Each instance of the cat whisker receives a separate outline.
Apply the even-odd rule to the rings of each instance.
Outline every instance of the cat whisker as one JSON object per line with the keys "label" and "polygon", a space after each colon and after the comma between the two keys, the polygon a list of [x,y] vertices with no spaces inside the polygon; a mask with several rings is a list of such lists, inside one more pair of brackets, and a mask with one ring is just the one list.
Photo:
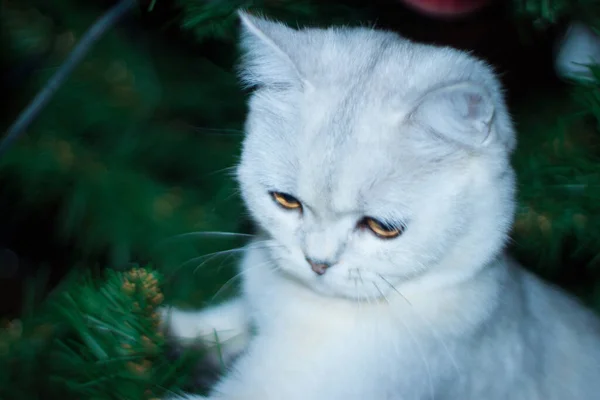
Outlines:
{"label": "cat whisker", "polygon": [[194,232],[189,232],[175,235],[161,240],[157,243],[157,247],[160,248],[168,245],[179,240],[193,237],[204,238],[225,238],[229,239],[240,238],[251,238],[256,236],[252,234],[220,231],[196,231]]}
{"label": "cat whisker", "polygon": [[243,251],[244,248],[235,248],[233,249],[225,250],[207,254],[192,258],[180,264],[174,268],[169,271],[169,275],[172,277],[181,269],[192,263],[200,262],[200,264],[194,268],[193,274],[195,273],[204,265],[209,261],[219,256]]}
{"label": "cat whisker", "polygon": [[433,325],[429,320],[415,312],[410,308],[409,308],[413,313],[416,316],[422,320],[427,326],[437,341],[442,345],[456,372],[460,377],[461,373],[459,366],[442,337],[438,333],[433,326]]}
{"label": "cat whisker", "polygon": [[183,267],[188,264],[201,261],[195,268],[193,272],[195,274],[201,268],[209,262],[214,259],[220,256],[225,255],[230,255],[236,253],[240,253],[246,250],[245,248],[235,248],[233,249],[225,250],[207,254],[197,257],[195,257],[182,264],[181,267]]}
{"label": "cat whisker", "polygon": [[[259,241],[253,242],[246,246],[238,249],[232,249],[236,252],[227,252],[224,258],[216,269],[217,273],[221,270],[226,260],[228,260],[232,256],[240,252],[244,252],[244,251],[249,249],[254,248],[258,249],[263,248],[271,249],[279,247],[283,247],[282,245],[266,240]],[[202,266],[210,261],[213,257],[206,260],[193,271],[195,272]],[[220,255],[222,254],[215,254],[215,257]]]}
{"label": "cat whisker", "polygon": [[515,245],[519,245],[520,243],[514,237],[509,235],[506,240],[507,240],[507,245],[510,244]]}
{"label": "cat whisker", "polygon": [[385,300],[386,303],[389,307],[390,303],[389,300],[381,290],[377,284],[375,284],[377,283],[373,281],[371,282],[379,293],[381,297]]}
{"label": "cat whisker", "polygon": [[176,235],[167,240],[184,238],[189,237],[199,237],[220,238],[250,238],[256,236],[252,234],[220,231],[197,231],[195,232],[190,232]]}
{"label": "cat whisker", "polygon": [[203,134],[211,134],[222,135],[226,134],[231,137],[240,136],[244,134],[244,130],[229,128],[213,128],[197,126],[189,123],[182,122],[187,128]]}
{"label": "cat whisker", "polygon": [[234,175],[234,173],[237,169],[237,165],[234,165],[232,166],[227,167],[208,173],[207,176],[211,176],[216,175],[223,173],[226,173],[226,175],[230,176],[230,177]]}
{"label": "cat whisker", "polygon": [[382,275],[378,273],[376,273],[378,277],[382,280],[388,285],[399,295],[411,306],[412,306],[411,302],[397,289],[395,285],[394,285],[387,279]]}
{"label": "cat whisker", "polygon": [[[396,252],[386,252],[385,255],[387,259],[390,263],[395,265],[399,264],[399,261],[402,261],[402,264],[416,265],[420,268],[412,268],[416,272],[421,272],[429,269],[428,265],[420,261],[413,259],[404,259],[400,257]],[[422,252],[426,254],[427,250],[423,248]]]}
{"label": "cat whisker", "polygon": [[258,268],[260,268],[266,265],[271,264],[270,262],[265,262],[260,264],[259,264],[242,270],[226,281],[217,291],[211,298],[209,302],[213,303],[219,295],[231,285],[237,279],[243,277],[243,275],[251,270]]}
{"label": "cat whisker", "polygon": [[[435,396],[434,389],[433,380],[430,367],[424,352],[418,340],[417,340],[407,324],[400,318],[398,320],[404,327],[413,343],[417,348],[425,366],[427,372],[430,389],[430,394],[431,400],[434,400]],[[372,283],[385,301],[388,305],[390,304],[389,300],[381,290],[376,282],[372,281]]]}
{"label": "cat whisker", "polygon": [[461,375],[460,370],[456,361],[452,355],[448,347],[444,341],[433,327],[433,326],[426,318],[422,316],[418,313],[414,311],[412,307],[412,303],[397,289],[395,285],[394,285],[381,274],[377,273],[378,276],[387,284],[399,295],[405,300],[410,307],[407,308],[418,318],[426,324],[428,328],[432,333],[436,340],[441,344],[453,365],[457,373],[457,374]]}
{"label": "cat whisker", "polygon": [[239,189],[235,189],[222,201],[228,201],[230,200],[234,197],[240,195],[241,191]]}
{"label": "cat whisker", "polygon": [[352,269],[349,269],[348,272],[349,279],[353,280],[354,284],[355,294],[355,302],[357,306],[357,310],[360,311],[361,309],[361,297],[358,288],[358,281],[356,278],[352,278],[351,275],[351,273]]}
{"label": "cat whisker", "polygon": [[172,272],[178,271],[179,269],[183,268],[190,263],[201,262],[194,270],[194,274],[203,266],[213,259],[220,256],[225,255],[230,255],[244,252],[249,248],[273,248],[279,245],[275,243],[271,243],[266,240],[251,243],[245,246],[240,247],[206,254],[190,259],[176,267]]}
{"label": "cat whisker", "polygon": [[238,253],[229,253],[231,254],[226,254],[219,264],[216,268],[216,273],[219,273],[226,264],[226,262],[230,260],[232,256],[233,256]]}
{"label": "cat whisker", "polygon": [[[222,255],[230,256],[233,254],[239,253],[250,247],[273,245],[273,243],[268,243],[267,240],[260,240],[241,247],[220,251],[199,256],[186,261],[169,271],[169,275],[173,276],[178,271],[190,263],[199,262],[201,263],[194,269],[194,274],[203,266],[210,261],[215,258]],[[163,246],[177,239],[196,236],[203,237],[215,237],[238,238],[252,238],[256,236],[252,234],[220,231],[199,231],[197,232],[192,232],[176,235],[163,241],[157,246]],[[222,262],[218,269],[222,268]]]}
{"label": "cat whisker", "polygon": [[372,298],[368,293],[366,290],[366,285],[359,268],[355,268],[362,286],[363,291],[365,295],[365,299],[369,305],[372,305]]}
{"label": "cat whisker", "polygon": [[253,248],[284,248],[285,246],[279,243],[278,243],[271,239],[262,239],[264,240],[259,240],[251,242],[244,247],[244,248],[248,249]]}

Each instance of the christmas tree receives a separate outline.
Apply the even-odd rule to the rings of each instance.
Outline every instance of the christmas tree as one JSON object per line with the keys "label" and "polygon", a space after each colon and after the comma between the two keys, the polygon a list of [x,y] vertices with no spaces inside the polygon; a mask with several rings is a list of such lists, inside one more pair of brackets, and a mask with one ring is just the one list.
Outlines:
{"label": "christmas tree", "polygon": [[[4,139],[16,132],[13,140],[0,144],[0,291],[5,322],[0,335],[0,363],[3,368],[0,399],[72,398],[111,399],[155,398],[184,389],[197,390],[197,354],[172,355],[158,324],[157,308],[164,302],[197,308],[235,293],[237,281],[235,262],[240,247],[252,232],[231,176],[242,136],[246,95],[236,79],[238,8],[245,8],[298,25],[368,24],[397,30],[414,39],[467,48],[487,59],[502,72],[519,132],[519,146],[513,161],[519,177],[519,207],[510,250],[525,266],[575,293],[600,311],[600,177],[599,173],[600,69],[591,65],[592,79],[563,81],[554,76],[549,43],[564,32],[564,22],[576,20],[598,29],[598,6],[592,0],[484,2],[468,16],[440,19],[402,1],[304,1],[300,0],[224,1],[203,0],[94,2],[22,0],[3,1],[1,14],[2,92],[9,101],[2,111]],[[15,129],[15,121],[81,48],[81,57],[23,129]],[[537,62],[532,68],[507,56],[516,49]],[[482,25],[503,26],[500,36]],[[95,26],[92,37],[85,34],[91,26]],[[494,41],[506,44],[500,52]],[[91,46],[81,47],[89,36]],[[442,28],[455,33],[441,35]]]}

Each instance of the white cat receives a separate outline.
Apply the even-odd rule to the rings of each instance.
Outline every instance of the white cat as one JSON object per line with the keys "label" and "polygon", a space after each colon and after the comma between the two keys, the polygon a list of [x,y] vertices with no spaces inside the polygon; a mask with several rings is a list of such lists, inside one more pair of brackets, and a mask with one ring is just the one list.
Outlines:
{"label": "white cat", "polygon": [[489,66],[461,51],[413,43],[394,34],[365,28],[291,29],[281,24],[242,14],[245,83],[258,87],[251,99],[238,177],[243,197],[261,232],[247,250],[242,261],[243,292],[238,299],[198,313],[171,310],[170,330],[181,339],[207,338],[210,343],[214,331],[220,335],[226,360],[241,352],[207,399],[255,400],[600,400],[600,324],[598,318],[569,296],[526,272],[503,254],[514,212],[515,178],[508,159],[515,145],[514,130],[497,80]]}

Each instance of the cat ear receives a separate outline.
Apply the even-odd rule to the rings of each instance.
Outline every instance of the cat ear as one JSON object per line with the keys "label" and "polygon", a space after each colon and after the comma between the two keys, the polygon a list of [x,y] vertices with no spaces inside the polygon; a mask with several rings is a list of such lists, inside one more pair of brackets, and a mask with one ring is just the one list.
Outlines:
{"label": "cat ear", "polygon": [[496,109],[492,98],[484,88],[473,83],[466,82],[435,89],[425,94],[411,115],[413,121],[441,136],[472,148],[477,148],[485,146],[492,141],[494,134],[492,127],[494,120]]}
{"label": "cat ear", "polygon": [[298,60],[294,59],[294,49],[301,43],[301,33],[280,23],[271,21],[251,15],[243,11],[238,11],[242,27],[241,47],[244,53],[241,69],[241,79],[248,86],[262,85],[267,86],[291,86],[307,83],[298,67]]}

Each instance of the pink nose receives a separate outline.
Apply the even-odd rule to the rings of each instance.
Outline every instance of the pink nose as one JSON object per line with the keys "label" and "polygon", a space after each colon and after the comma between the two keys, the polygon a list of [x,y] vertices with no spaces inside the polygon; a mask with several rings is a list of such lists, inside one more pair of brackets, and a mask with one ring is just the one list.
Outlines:
{"label": "pink nose", "polygon": [[309,258],[306,258],[307,262],[310,264],[311,268],[315,273],[319,275],[323,275],[326,271],[331,265],[332,264],[323,261],[317,260],[313,260]]}

